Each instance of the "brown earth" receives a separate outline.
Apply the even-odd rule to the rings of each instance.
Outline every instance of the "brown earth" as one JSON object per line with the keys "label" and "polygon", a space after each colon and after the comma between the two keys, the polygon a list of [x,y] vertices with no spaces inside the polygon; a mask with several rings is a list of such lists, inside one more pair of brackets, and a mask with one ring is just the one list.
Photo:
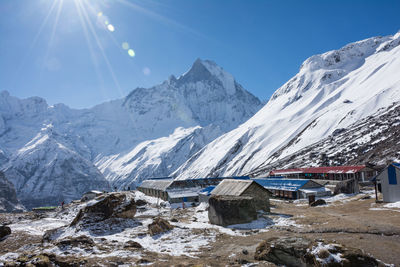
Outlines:
{"label": "brown earth", "polygon": [[[400,211],[384,210],[368,210],[372,207],[380,208],[385,204],[375,203],[374,199],[361,200],[361,195],[347,202],[336,202],[327,206],[312,207],[281,201],[271,201],[276,206],[271,211],[276,214],[283,214],[291,216],[294,221],[303,227],[273,227],[267,232],[260,233],[256,230],[250,230],[246,236],[231,236],[224,234],[218,234],[215,241],[200,251],[197,257],[183,256],[172,256],[160,253],[150,252],[140,249],[141,259],[132,259],[131,265],[138,265],[142,263],[151,262],[155,266],[240,266],[246,263],[257,263],[261,266],[275,266],[274,264],[255,260],[254,253],[259,243],[271,237],[293,236],[306,237],[312,240],[321,239],[328,243],[338,243],[350,247],[357,248],[384,262],[400,266],[400,260],[398,256],[400,252]],[[42,242],[40,238],[12,233],[9,237],[0,242],[0,252],[10,252],[28,244],[38,244]],[[57,261],[74,262],[85,262],[84,265],[91,266],[98,264],[103,264],[107,266],[117,266],[128,261],[117,257],[77,259],[72,257],[57,257]],[[174,217],[181,221],[187,221],[193,218],[193,209],[175,211]],[[104,244],[100,250],[110,251],[114,249],[112,244]],[[4,216],[8,216],[7,220],[12,220],[9,214],[0,215],[0,221],[5,220]],[[207,229],[195,229],[200,233],[207,234]],[[139,249],[132,246],[132,252]]]}

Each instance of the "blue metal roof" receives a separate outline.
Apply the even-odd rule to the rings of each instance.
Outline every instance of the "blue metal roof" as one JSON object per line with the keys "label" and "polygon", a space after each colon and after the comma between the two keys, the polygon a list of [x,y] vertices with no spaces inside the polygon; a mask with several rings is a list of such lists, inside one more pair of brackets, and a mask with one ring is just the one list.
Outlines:
{"label": "blue metal roof", "polygon": [[205,188],[204,187],[201,191],[200,189],[200,193],[204,194],[208,196],[212,193],[210,192],[217,186],[209,186]]}
{"label": "blue metal roof", "polygon": [[199,180],[203,180],[220,179],[240,179],[247,180],[251,178],[248,176],[234,176],[232,177],[216,177],[200,178],[189,178],[184,180],[188,180],[193,181]]}
{"label": "blue metal roof", "polygon": [[263,179],[252,179],[256,182],[262,186],[267,189],[277,190],[292,191],[296,191],[300,189],[311,180],[307,179],[293,179],[273,178],[265,178]]}

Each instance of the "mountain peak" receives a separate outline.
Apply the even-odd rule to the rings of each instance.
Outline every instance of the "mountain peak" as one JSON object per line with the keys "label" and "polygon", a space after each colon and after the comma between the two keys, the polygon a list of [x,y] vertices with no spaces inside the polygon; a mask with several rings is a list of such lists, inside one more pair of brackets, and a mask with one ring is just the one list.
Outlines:
{"label": "mountain peak", "polygon": [[236,91],[235,80],[233,76],[229,73],[224,70],[213,61],[209,60],[203,60],[198,58],[193,64],[189,71],[180,76],[177,81],[179,85],[186,83],[195,83],[203,81],[209,81],[218,83],[222,85],[226,90],[228,94],[233,95]]}

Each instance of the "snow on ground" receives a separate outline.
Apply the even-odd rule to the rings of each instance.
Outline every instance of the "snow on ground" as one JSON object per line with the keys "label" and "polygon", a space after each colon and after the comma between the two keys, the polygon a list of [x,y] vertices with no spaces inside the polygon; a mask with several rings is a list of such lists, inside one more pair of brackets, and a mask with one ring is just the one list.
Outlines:
{"label": "snow on ground", "polygon": [[[311,251],[311,254],[315,255],[316,260],[323,265],[326,265],[330,263],[340,263],[342,260],[341,256],[343,256],[339,253],[334,253],[330,251],[336,251],[335,246],[334,244],[323,244],[322,242],[318,242],[317,246],[313,247]],[[327,257],[321,257],[321,254],[325,256]],[[323,251],[324,253],[321,252]]]}
{"label": "snow on ground", "polygon": [[60,219],[62,220],[55,218],[42,218],[44,219],[36,220],[37,221],[27,220],[21,221],[17,223],[10,225],[12,232],[25,232],[32,235],[42,235],[48,230],[53,229],[67,225],[71,222]]}
{"label": "snow on ground", "polygon": [[[66,239],[85,235],[93,239],[96,244],[93,248],[65,247],[56,246],[47,242],[45,252],[52,253],[62,256],[71,255],[86,257],[107,257],[111,256],[126,257],[140,257],[140,250],[133,252],[123,247],[129,241],[138,242],[145,250],[177,256],[183,255],[195,257],[200,250],[208,247],[210,243],[215,242],[217,234],[223,234],[235,236],[242,236],[263,231],[268,231],[272,227],[302,227],[286,215],[259,212],[259,218],[253,222],[225,227],[210,224],[208,217],[208,204],[202,203],[196,207],[191,207],[184,209],[171,209],[168,203],[159,199],[147,196],[140,192],[135,192],[135,200],[143,200],[147,202],[146,206],[139,207],[134,219],[115,219],[111,221],[106,220],[92,225],[69,227],[70,223],[74,218],[79,210],[85,206],[94,204],[96,200],[78,204],[74,203],[68,206],[65,210],[49,213],[50,218],[45,218],[37,220],[26,220],[10,225],[13,232],[26,232],[32,235],[43,235],[47,230],[60,228],[53,237],[57,240]],[[174,226],[173,230],[157,236],[149,236],[148,227],[156,216],[164,217]],[[179,222],[171,222],[172,218],[177,218]],[[44,248],[37,247],[37,253]],[[14,256],[6,254],[2,258]],[[104,246],[110,248],[104,250]]]}
{"label": "snow on ground", "polygon": [[400,201],[392,203],[389,203],[384,205],[384,207],[389,208],[396,208],[400,209]]}
{"label": "snow on ground", "polygon": [[372,203],[371,204],[371,208],[368,210],[383,211],[391,211],[400,212],[400,201],[392,203],[387,203],[383,205],[382,204]]}

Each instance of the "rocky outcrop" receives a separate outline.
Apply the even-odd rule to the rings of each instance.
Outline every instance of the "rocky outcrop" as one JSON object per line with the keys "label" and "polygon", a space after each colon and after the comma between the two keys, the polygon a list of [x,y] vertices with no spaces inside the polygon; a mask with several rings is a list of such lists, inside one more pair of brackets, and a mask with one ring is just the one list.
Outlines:
{"label": "rocky outcrop", "polygon": [[156,235],[172,230],[174,227],[167,221],[161,218],[157,218],[153,220],[153,221],[148,227],[149,234],[152,236]]}
{"label": "rocky outcrop", "polygon": [[85,207],[80,210],[74,220],[72,221],[71,226],[78,224],[94,223],[98,222],[103,221],[110,218],[120,218],[131,219],[135,216],[136,210],[136,204],[134,198],[134,194],[130,192],[115,192],[111,193],[107,193],[95,200],[96,202],[92,204],[90,203]]}
{"label": "rocky outcrop", "polygon": [[325,266],[329,267],[344,266],[385,266],[382,262],[368,255],[359,249],[346,247],[339,244],[328,244],[322,241],[317,242],[306,238],[298,237],[283,237],[281,238],[271,238],[260,243],[256,249],[254,258],[257,260],[268,261],[278,265],[292,266],[294,267],[317,266]]}
{"label": "rocky outcrop", "polygon": [[255,200],[251,197],[224,196],[212,196],[209,200],[209,204],[208,217],[211,224],[213,224],[225,226],[229,225],[247,223],[257,219],[257,214]]}
{"label": "rocky outcrop", "polygon": [[3,172],[0,172],[0,212],[21,212],[25,210],[25,209],[18,201],[15,189],[12,183],[7,180]]}
{"label": "rocky outcrop", "polygon": [[359,187],[358,182],[354,179],[350,179],[348,180],[342,181],[336,185],[335,189],[334,190],[334,194],[344,193],[346,194],[359,193]]}

